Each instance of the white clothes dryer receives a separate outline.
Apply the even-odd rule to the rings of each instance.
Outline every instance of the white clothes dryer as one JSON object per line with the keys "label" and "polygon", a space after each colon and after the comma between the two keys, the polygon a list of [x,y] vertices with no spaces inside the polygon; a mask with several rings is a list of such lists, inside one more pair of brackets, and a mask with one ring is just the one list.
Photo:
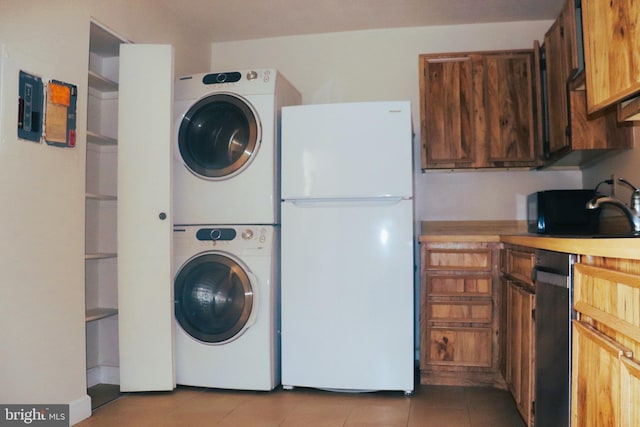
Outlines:
{"label": "white clothes dryer", "polygon": [[271,391],[280,381],[279,287],[277,254],[279,242],[279,228],[274,226],[205,225],[201,226],[174,226],[174,299],[176,383],[182,385],[227,389]]}
{"label": "white clothes dryer", "polygon": [[262,69],[227,72],[216,72],[180,77],[175,84],[175,116],[173,188],[174,196],[173,216],[175,224],[187,225],[200,224],[279,224],[279,163],[280,111],[282,106],[300,104],[302,95],[275,69]]}

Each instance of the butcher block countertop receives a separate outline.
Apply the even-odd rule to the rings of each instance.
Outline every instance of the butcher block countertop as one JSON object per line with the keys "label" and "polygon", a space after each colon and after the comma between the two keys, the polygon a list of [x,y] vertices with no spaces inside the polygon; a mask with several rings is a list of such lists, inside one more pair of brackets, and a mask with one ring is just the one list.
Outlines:
{"label": "butcher block countertop", "polygon": [[501,242],[530,247],[577,254],[630,259],[640,259],[640,238],[635,238],[547,237],[542,237],[536,234],[527,233],[525,221],[422,221],[419,242]]}

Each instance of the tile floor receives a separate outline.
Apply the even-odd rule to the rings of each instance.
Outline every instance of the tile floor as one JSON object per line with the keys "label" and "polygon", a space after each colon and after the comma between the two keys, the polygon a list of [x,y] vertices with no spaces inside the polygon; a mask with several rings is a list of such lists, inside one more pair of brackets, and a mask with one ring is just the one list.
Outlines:
{"label": "tile floor", "polygon": [[413,396],[405,397],[402,392],[386,392],[353,394],[330,392],[309,389],[277,390],[269,393],[261,392],[226,391],[186,387],[178,387],[174,392],[129,393],[95,410],[92,417],[76,425],[80,427],[94,427],[133,426],[137,427],[206,426],[256,427],[260,426],[305,427],[354,427],[359,426],[400,427],[525,427],[508,392],[491,388],[432,386],[419,386]]}

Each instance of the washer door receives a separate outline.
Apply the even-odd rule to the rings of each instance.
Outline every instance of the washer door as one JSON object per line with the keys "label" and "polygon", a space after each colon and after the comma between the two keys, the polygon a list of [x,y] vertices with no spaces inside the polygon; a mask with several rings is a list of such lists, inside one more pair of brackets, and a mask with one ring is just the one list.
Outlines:
{"label": "washer door", "polygon": [[207,179],[224,179],[238,173],[246,167],[256,155],[260,144],[260,124],[256,113],[250,104],[243,98],[231,94],[219,93],[205,97],[193,105],[183,117],[178,134],[178,145],[181,156],[185,164],[194,174]]}
{"label": "washer door", "polygon": [[190,335],[200,341],[207,343],[221,343],[238,337],[245,329],[251,316],[253,306],[254,292],[248,275],[244,268],[236,261],[224,255],[209,253],[194,258],[185,264],[176,277],[174,285],[175,305],[175,316],[182,328]]}

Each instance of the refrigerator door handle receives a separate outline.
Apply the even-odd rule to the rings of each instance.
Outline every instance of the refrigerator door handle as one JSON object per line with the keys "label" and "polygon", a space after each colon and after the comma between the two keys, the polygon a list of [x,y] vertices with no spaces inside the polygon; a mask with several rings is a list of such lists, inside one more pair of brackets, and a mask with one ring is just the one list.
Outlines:
{"label": "refrigerator door handle", "polygon": [[296,199],[282,200],[286,203],[288,202],[299,207],[308,207],[321,206],[325,207],[332,206],[359,206],[363,205],[372,206],[384,206],[397,204],[405,200],[412,200],[409,198],[398,196],[385,196],[383,197],[349,198],[320,198]]}

